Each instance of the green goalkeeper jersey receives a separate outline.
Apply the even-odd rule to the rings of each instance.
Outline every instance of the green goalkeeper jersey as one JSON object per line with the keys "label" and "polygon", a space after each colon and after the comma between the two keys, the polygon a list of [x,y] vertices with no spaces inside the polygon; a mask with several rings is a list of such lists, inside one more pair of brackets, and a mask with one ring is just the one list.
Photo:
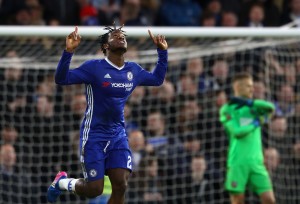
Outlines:
{"label": "green goalkeeper jersey", "polygon": [[274,109],[274,105],[266,101],[260,100],[255,100],[252,107],[245,105],[241,107],[237,108],[238,104],[230,104],[228,103],[222,106],[220,110],[220,120],[223,125],[227,135],[228,135],[230,141],[229,144],[229,149],[227,161],[227,166],[254,163],[263,163],[263,156],[261,134],[261,128],[259,124],[258,125],[258,120],[260,117],[264,117],[270,114]]}

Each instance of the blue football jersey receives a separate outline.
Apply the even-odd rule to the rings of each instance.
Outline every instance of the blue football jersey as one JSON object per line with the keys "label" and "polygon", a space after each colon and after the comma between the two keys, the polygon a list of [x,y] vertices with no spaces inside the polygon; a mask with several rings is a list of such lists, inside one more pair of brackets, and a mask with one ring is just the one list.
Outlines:
{"label": "blue football jersey", "polygon": [[81,137],[101,140],[113,137],[125,128],[124,115],[124,107],[128,98],[136,86],[158,86],[163,83],[167,69],[167,65],[168,57],[167,50],[158,50],[158,61],[153,72],[148,72],[135,62],[125,62],[122,67],[118,67],[108,60],[108,58],[102,59],[89,60],[87,61],[77,68],[69,70],[69,68],[73,54],[64,51],[58,65],[55,75],[55,82],[60,85],[82,84],[86,84],[86,94],[87,106],[84,119],[81,126]]}

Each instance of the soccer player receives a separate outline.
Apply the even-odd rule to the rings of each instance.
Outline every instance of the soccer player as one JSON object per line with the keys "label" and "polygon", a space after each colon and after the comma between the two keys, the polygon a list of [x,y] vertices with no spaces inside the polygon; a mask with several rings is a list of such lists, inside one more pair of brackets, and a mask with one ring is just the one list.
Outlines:
{"label": "soccer player", "polygon": [[230,199],[232,204],[243,204],[245,199],[245,191],[247,186],[248,188],[260,196],[261,203],[266,204],[271,204],[275,203],[275,199],[270,178],[264,165],[262,144],[261,137],[261,126],[272,113],[274,110],[274,106],[272,103],[262,100],[253,100],[253,78],[247,73],[240,73],[235,76],[233,80],[233,85],[234,97],[227,103],[222,106],[220,110],[220,120],[229,138],[229,148],[227,162],[227,171],[226,175],[225,188],[230,194]]}
{"label": "soccer player", "polygon": [[100,46],[105,56],[105,59],[88,60],[79,67],[75,69],[69,70],[71,59],[75,50],[81,41],[81,37],[78,33],[78,27],[66,37],[66,47],[59,62],[55,75],[55,82],[60,85],[81,84],[86,84],[86,90],[87,107],[80,131],[80,142],[81,154],[80,159],[82,166],[84,178],[75,179],[73,178],[68,178],[66,172],[58,172],[53,182],[48,189],[47,198],[50,203],[55,202],[62,191],[69,191],[81,196],[93,198],[102,194],[104,182],[104,174],[108,175],[112,186],[112,193],[108,203],[120,204],[124,202],[128,178],[132,168],[132,158],[124,125],[124,106],[129,96],[136,86],[159,86],[163,83],[167,69],[168,59],[168,55],[167,51],[168,45],[164,36],[160,35],[154,36],[149,29],[148,32],[152,40],[157,47],[158,59],[155,69],[151,72],[144,70],[141,66],[134,62],[125,61],[124,54],[127,50],[127,41],[122,27],[118,28],[114,24],[114,28],[108,27],[104,28],[109,31],[99,37]]}

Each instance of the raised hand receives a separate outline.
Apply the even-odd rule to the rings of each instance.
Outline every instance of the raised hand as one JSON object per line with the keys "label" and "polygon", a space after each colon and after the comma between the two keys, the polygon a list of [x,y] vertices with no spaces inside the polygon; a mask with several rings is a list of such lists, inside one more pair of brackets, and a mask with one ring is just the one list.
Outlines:
{"label": "raised hand", "polygon": [[148,31],[149,35],[153,41],[159,49],[164,50],[168,49],[168,45],[165,39],[165,36],[159,35],[158,35],[155,37],[149,29]]}
{"label": "raised hand", "polygon": [[66,39],[66,51],[69,52],[74,52],[76,48],[77,48],[80,43],[81,39],[81,37],[78,33],[78,27],[76,26],[74,31],[67,36]]}

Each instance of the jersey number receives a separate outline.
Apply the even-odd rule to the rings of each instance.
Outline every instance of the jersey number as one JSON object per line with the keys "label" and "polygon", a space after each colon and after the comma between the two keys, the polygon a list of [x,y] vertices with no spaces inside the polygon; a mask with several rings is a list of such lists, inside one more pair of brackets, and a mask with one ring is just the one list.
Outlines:
{"label": "jersey number", "polygon": [[131,169],[132,167],[131,160],[131,156],[128,156],[127,168]]}

